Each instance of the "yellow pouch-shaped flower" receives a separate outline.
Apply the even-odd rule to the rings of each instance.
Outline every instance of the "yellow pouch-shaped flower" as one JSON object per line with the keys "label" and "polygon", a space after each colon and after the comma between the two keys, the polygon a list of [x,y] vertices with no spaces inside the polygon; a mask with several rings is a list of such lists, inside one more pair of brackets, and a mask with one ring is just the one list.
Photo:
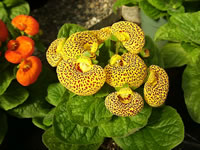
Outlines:
{"label": "yellow pouch-shaped flower", "polygon": [[145,100],[150,106],[154,107],[158,107],[162,105],[165,101],[168,93],[169,87],[169,83],[168,76],[164,69],[159,67],[160,66],[152,65],[149,68],[149,76],[147,81],[144,86],[144,96]]}
{"label": "yellow pouch-shaped flower", "polygon": [[136,24],[132,22],[124,21],[119,21],[121,22],[114,23],[111,27],[111,31],[114,36],[117,37],[118,40],[122,42],[123,46],[130,52],[136,54],[137,54],[141,51],[143,47],[145,42],[144,33],[142,29]]}
{"label": "yellow pouch-shaped flower", "polygon": [[103,85],[105,83],[106,77],[105,73],[102,67],[97,65],[92,64],[91,60],[83,56],[78,59],[79,60],[70,59],[66,60],[62,60],[57,67],[57,75],[59,80],[61,84],[67,88],[67,89],[76,94],[81,96],[85,96],[95,94]]}
{"label": "yellow pouch-shaped flower", "polygon": [[106,82],[110,85],[114,87],[122,87],[123,85],[127,83],[131,87],[138,87],[142,84],[143,84],[145,78],[147,74],[147,67],[143,60],[137,55],[130,53],[126,53],[121,56],[117,55],[115,55],[113,56],[110,61],[110,64],[106,65],[104,69],[106,73]]}
{"label": "yellow pouch-shaped flower", "polygon": [[134,116],[139,113],[142,109],[144,105],[144,103],[143,98],[138,93],[134,92],[129,88],[123,88],[118,91],[119,92],[114,92],[108,95],[105,100],[105,105],[108,110],[112,113],[118,116],[122,116],[125,117],[130,116]]}

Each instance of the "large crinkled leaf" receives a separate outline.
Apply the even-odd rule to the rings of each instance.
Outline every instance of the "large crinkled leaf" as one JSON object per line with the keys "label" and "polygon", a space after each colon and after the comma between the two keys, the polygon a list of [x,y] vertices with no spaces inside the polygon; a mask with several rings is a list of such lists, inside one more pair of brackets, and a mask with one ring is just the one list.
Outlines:
{"label": "large crinkled leaf", "polygon": [[24,103],[13,109],[9,111],[9,113],[17,117],[22,118],[30,118],[39,117],[43,117],[50,111],[51,107],[51,105],[50,104],[46,102],[45,98],[47,94],[47,89],[48,85],[52,83],[57,81],[56,77],[54,72],[44,66],[43,65],[43,70],[38,79],[36,82],[28,87],[27,88],[29,92],[30,96],[29,97]]}
{"label": "large crinkled leaf", "polygon": [[0,110],[0,145],[2,143],[7,131],[7,118],[4,112]]}
{"label": "large crinkled leaf", "polygon": [[160,19],[158,18],[162,17],[166,15],[166,13],[161,11],[157,9],[153,6],[146,0],[141,0],[139,3],[139,7],[143,10],[146,15],[153,19]]}
{"label": "large crinkled leaf", "polygon": [[50,129],[46,130],[42,136],[43,143],[44,143],[46,147],[50,150],[97,150],[102,143],[99,143],[87,145],[72,144],[68,144],[64,142],[57,138],[54,134],[53,128],[48,128]]}
{"label": "large crinkled leaf", "polygon": [[67,23],[63,25],[60,29],[58,33],[57,38],[63,38],[61,37],[67,38],[72,34],[78,32],[86,30],[86,29],[81,26],[80,26],[76,24],[73,24]]}
{"label": "large crinkled leaf", "polygon": [[87,127],[81,126],[77,124],[73,123],[69,120],[69,114],[67,110],[67,103],[66,101],[62,101],[56,108],[56,110],[54,115],[53,124],[55,135],[57,137],[61,140],[67,143],[72,144],[89,144],[100,143],[103,141],[104,137],[101,136],[98,127]]}
{"label": "large crinkled leaf", "polygon": [[52,83],[54,84],[50,84],[48,87],[47,93],[48,92],[46,99],[49,103],[55,106],[57,106],[61,101],[65,99],[66,100],[68,100],[69,96],[69,93],[67,89],[59,83]]}
{"label": "large crinkled leaf", "polygon": [[29,15],[30,9],[28,2],[24,2],[22,3],[21,3],[15,6],[10,8],[9,10],[10,14],[9,12],[9,17],[12,19],[17,16],[19,15],[23,15],[21,14],[25,15]]}
{"label": "large crinkled leaf", "polygon": [[145,62],[147,66],[153,65],[157,65],[161,67],[164,67],[164,63],[163,58],[160,51],[157,46],[156,46],[154,42],[149,36],[145,36],[145,44],[144,48],[148,49],[150,54],[150,56],[144,59]]}
{"label": "large crinkled leaf", "polygon": [[163,11],[167,11],[167,10],[172,8],[175,9],[181,6],[182,4],[182,0],[148,0],[148,2],[156,8]]}
{"label": "large crinkled leaf", "polygon": [[181,45],[181,43],[167,43],[161,50],[162,58],[163,56],[164,64],[165,68],[178,67],[182,66],[188,63],[189,59],[187,52],[185,51]]}
{"label": "large crinkled leaf", "polygon": [[21,104],[28,98],[29,94],[29,92],[23,87],[17,83],[15,82],[13,82],[8,88],[4,94],[0,96],[0,107],[4,109],[5,110],[9,110],[16,107]]}
{"label": "large crinkled leaf", "polygon": [[200,44],[200,25],[199,27],[200,21],[200,11],[192,13],[186,13],[176,14],[170,17],[170,18],[167,24],[164,25],[159,28],[155,35],[155,39],[157,40],[161,40],[178,41],[193,42],[197,44]]}
{"label": "large crinkled leaf", "polygon": [[200,123],[200,87],[199,89],[200,85],[200,50],[198,47],[196,50],[195,48],[193,54],[195,54],[193,58],[194,59],[190,59],[191,62],[188,64],[183,73],[182,83],[182,87],[184,92],[185,102],[189,113],[192,119],[198,123]]}
{"label": "large crinkled leaf", "polygon": [[145,106],[141,112],[135,116],[129,117],[121,117],[113,116],[111,121],[110,119],[110,121],[100,125],[101,132],[102,136],[109,137],[121,137],[126,136],[133,133],[137,131],[146,125],[149,117],[150,117],[151,111],[151,107],[150,107],[147,105],[145,105]]}
{"label": "large crinkled leaf", "polygon": [[44,116],[50,111],[51,107],[45,100],[45,98],[39,95],[36,94],[36,92],[34,96],[33,93],[30,93],[30,95],[28,99],[22,104],[17,107],[14,108],[8,111],[10,114],[16,117],[21,118],[25,118],[42,117]]}
{"label": "large crinkled leaf", "polygon": [[164,106],[162,107],[153,109],[152,114],[147,125],[142,129],[131,135],[124,138],[114,138],[114,141],[124,150],[170,150],[172,149],[183,141],[184,137],[184,126],[180,116],[179,115],[176,111],[176,110],[169,106]]}
{"label": "large crinkled leaf", "polygon": [[0,73],[0,95],[1,95],[6,91],[9,86],[11,82],[15,77],[13,72],[13,68],[11,67],[8,68]]}
{"label": "large crinkled leaf", "polygon": [[87,126],[92,127],[97,126],[102,123],[108,122],[112,117],[112,113],[106,109],[104,102],[104,98],[99,98],[92,96],[75,96],[71,98],[70,98],[67,104],[67,110],[69,114],[69,119],[74,123],[78,124],[82,126]]}

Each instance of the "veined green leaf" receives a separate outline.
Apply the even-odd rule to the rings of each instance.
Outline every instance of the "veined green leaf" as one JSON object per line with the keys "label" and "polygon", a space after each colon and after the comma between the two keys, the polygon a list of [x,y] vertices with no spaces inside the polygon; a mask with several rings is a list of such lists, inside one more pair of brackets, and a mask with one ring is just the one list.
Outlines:
{"label": "veined green leaf", "polygon": [[112,113],[109,112],[106,108],[104,102],[104,98],[99,98],[92,96],[75,96],[71,98],[70,99],[67,104],[67,110],[69,114],[69,120],[74,123],[78,124],[82,126],[87,126],[92,127],[97,126],[102,123],[108,122],[112,117]]}
{"label": "veined green leaf", "polygon": [[182,4],[182,0],[148,0],[149,3],[156,8],[162,11],[167,11],[168,9],[175,8],[173,9],[180,7]]}
{"label": "veined green leaf", "polygon": [[143,10],[146,15],[153,19],[160,19],[158,18],[162,17],[166,15],[166,13],[161,11],[157,9],[153,6],[146,0],[141,0],[139,3],[139,7]]}
{"label": "veined green leaf", "polygon": [[48,92],[46,99],[49,103],[55,106],[57,106],[60,102],[64,100],[68,100],[69,96],[69,92],[68,91],[64,86],[59,83],[52,83],[54,84],[50,84],[48,87],[47,93]]}
{"label": "veined green leaf", "polygon": [[59,139],[54,135],[54,131],[53,128],[49,128],[49,129],[45,131],[45,132],[42,136],[43,143],[44,143],[46,147],[50,150],[97,150],[102,143],[97,143],[88,145],[72,144],[68,144],[64,142]]}
{"label": "veined green leaf", "polygon": [[200,123],[200,115],[199,117],[200,109],[200,103],[199,99],[200,95],[200,88],[199,90],[200,84],[200,66],[199,68],[200,62],[200,49],[194,49],[193,54],[195,54],[193,59],[191,59],[191,63],[188,64],[183,73],[182,83],[182,87],[184,92],[185,102],[189,113],[191,117],[195,122]]}
{"label": "veined green leaf", "polygon": [[60,29],[58,33],[57,38],[63,38],[61,37],[67,38],[72,34],[78,32],[83,31],[87,30],[86,29],[76,24],[71,24],[67,23],[63,25]]}
{"label": "veined green leaf", "polygon": [[4,94],[0,96],[0,107],[4,109],[5,110],[9,110],[16,107],[21,104],[28,98],[29,94],[27,90],[23,87],[17,83],[15,82],[13,82],[8,88]]}
{"label": "veined green leaf", "polygon": [[189,59],[187,52],[185,51],[181,45],[181,43],[167,43],[161,50],[162,58],[163,56],[164,64],[165,68],[178,67],[182,66],[188,63]]}
{"label": "veined green leaf", "polygon": [[183,42],[181,41],[188,42],[192,42],[196,44],[200,44],[200,33],[199,35],[200,29],[200,25],[199,27],[200,21],[200,11],[192,13],[182,13],[171,16],[167,24],[165,24],[159,28],[155,35],[155,40],[166,40],[178,42]]}
{"label": "veined green leaf", "polygon": [[73,144],[89,144],[100,143],[103,141],[104,137],[101,136],[99,132],[99,128],[97,127],[87,127],[81,126],[77,124],[73,123],[69,120],[69,115],[67,108],[67,103],[66,101],[62,101],[56,108],[56,110],[54,115],[53,124],[55,136],[59,138],[61,140],[66,143]]}
{"label": "veined green leaf", "polygon": [[176,110],[169,106],[164,106],[162,107],[153,109],[152,114],[147,125],[145,127],[133,134],[124,138],[114,138],[114,141],[124,150],[170,150],[172,149],[183,141],[184,137],[184,126],[180,116],[179,115],[176,111]]}
{"label": "veined green leaf", "polygon": [[17,16],[19,15],[23,15],[21,14],[25,15],[29,15],[30,12],[30,8],[28,2],[22,2],[24,3],[20,3],[20,4],[10,8],[9,11],[9,17],[12,19]]}

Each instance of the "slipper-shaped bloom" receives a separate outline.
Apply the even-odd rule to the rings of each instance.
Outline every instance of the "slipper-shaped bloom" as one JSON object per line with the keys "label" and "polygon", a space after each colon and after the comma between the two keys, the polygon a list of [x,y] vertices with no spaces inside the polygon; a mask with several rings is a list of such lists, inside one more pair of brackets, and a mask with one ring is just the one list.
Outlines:
{"label": "slipper-shaped bloom", "polygon": [[59,80],[61,84],[67,88],[67,89],[76,94],[81,96],[85,96],[95,94],[103,85],[105,83],[106,77],[105,73],[102,67],[101,66],[92,64],[91,60],[87,57],[86,56],[82,56],[76,60],[74,59],[63,60],[58,64],[57,69],[57,75]]}
{"label": "slipper-shaped bloom", "polygon": [[19,83],[24,86],[27,86],[34,83],[37,79],[42,70],[42,64],[39,58],[35,56],[31,56],[25,59],[20,63],[18,71],[17,70],[16,78]]}
{"label": "slipper-shaped bloom", "polygon": [[154,107],[158,107],[162,105],[165,101],[166,100],[169,88],[169,83],[168,76],[164,69],[159,67],[160,66],[152,65],[149,68],[149,76],[144,86],[144,96],[145,100],[150,106]]}
{"label": "slipper-shaped bloom", "polygon": [[99,30],[93,30],[89,32],[91,32],[95,35],[97,39],[99,44],[103,43],[104,41],[110,38],[111,34],[111,27],[109,26],[107,27],[102,28]]}
{"label": "slipper-shaped bloom", "polygon": [[114,87],[121,87],[125,84],[129,84],[130,87],[138,87],[142,84],[143,84],[145,78],[147,74],[147,67],[143,60],[137,55],[135,54],[130,53],[126,53],[121,56],[120,55],[116,55],[112,56],[111,61],[110,59],[110,64],[106,65],[104,69],[106,73],[106,82],[110,85]]}
{"label": "slipper-shaped bloom", "polygon": [[84,31],[82,32],[78,32],[71,35],[66,41],[62,49],[62,56],[64,60],[66,60],[70,58],[75,59],[78,57],[76,56],[81,56],[84,52],[88,51],[91,55],[93,57],[97,56],[95,54],[98,48],[98,43],[97,39],[93,33],[89,31]]}
{"label": "slipper-shaped bloom", "polygon": [[17,28],[21,31],[23,31],[27,34],[32,36],[37,34],[39,31],[39,24],[36,19],[31,16],[25,15],[19,15],[12,19],[12,22],[11,22],[13,26]]}
{"label": "slipper-shaped bloom", "polygon": [[133,92],[130,88],[123,88],[118,91],[119,92],[114,92],[108,95],[105,100],[105,105],[108,110],[112,113],[118,116],[126,117],[129,116],[134,116],[139,113],[142,109],[144,105],[144,102],[142,97],[137,92]]}
{"label": "slipper-shaped bloom", "polygon": [[6,60],[12,63],[17,64],[21,62],[21,61],[27,57],[31,56],[34,51],[34,41],[30,38],[26,36],[20,36],[15,39],[17,40],[10,40],[7,45],[7,49],[5,53],[5,56]]}
{"label": "slipper-shaped bloom", "polygon": [[145,42],[144,33],[140,27],[136,24],[132,22],[124,21],[119,21],[121,22],[114,23],[111,27],[111,31],[113,35],[117,37],[118,40],[122,42],[123,46],[130,52],[135,54],[139,53],[142,49],[144,45]]}
{"label": "slipper-shaped bloom", "polygon": [[61,51],[63,47],[65,40],[66,42],[65,38],[59,38],[55,40],[50,44],[50,45],[46,53],[46,57],[48,62],[52,67],[56,67],[61,60],[62,60]]}
{"label": "slipper-shaped bloom", "polygon": [[0,42],[3,42],[7,40],[8,36],[8,32],[7,28],[5,24],[1,19],[0,22]]}

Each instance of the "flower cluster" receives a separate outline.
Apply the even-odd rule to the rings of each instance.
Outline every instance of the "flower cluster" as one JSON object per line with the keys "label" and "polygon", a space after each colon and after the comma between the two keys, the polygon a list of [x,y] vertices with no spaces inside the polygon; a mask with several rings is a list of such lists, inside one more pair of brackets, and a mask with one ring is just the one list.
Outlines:
{"label": "flower cluster", "polygon": [[[168,92],[169,86],[168,76],[165,70],[156,65],[152,65],[148,68],[142,58],[138,55],[142,50],[144,46],[145,40],[143,31],[138,25],[131,22],[123,21],[119,22],[115,23],[110,27],[106,27],[99,30],[78,32],[73,34],[68,38],[60,38],[53,41],[46,52],[47,60],[52,67],[57,67],[57,75],[61,84],[74,93],[78,95],[85,96],[94,94],[99,91],[105,82],[111,86],[119,90],[108,95],[105,100],[105,106],[110,112],[118,116],[134,116],[143,109],[144,101],[141,95],[133,90],[144,84],[144,99],[150,106],[155,107],[161,106],[165,101]],[[100,44],[113,36],[117,38],[117,42],[128,51],[120,55],[116,52],[110,59],[109,63],[103,68],[99,65],[91,63],[96,59],[96,52]]]}
{"label": "flower cluster", "polygon": [[[14,39],[10,39],[7,44],[7,49],[5,52],[5,57],[8,62],[15,64],[19,64],[18,68],[19,68],[16,74],[16,78],[19,83],[24,86],[28,86],[36,81],[42,69],[42,64],[39,58],[35,56],[32,56],[35,47],[35,43],[33,39],[31,37],[35,35],[39,32],[39,24],[33,17],[26,15],[19,15],[14,18],[13,19],[11,23],[16,30],[21,30],[19,31],[23,34]],[[8,32],[5,28],[7,27],[1,23],[3,22],[0,21],[0,26],[4,29],[0,28],[0,32],[2,33],[0,39],[0,41],[4,41],[9,38],[8,37]]]}

